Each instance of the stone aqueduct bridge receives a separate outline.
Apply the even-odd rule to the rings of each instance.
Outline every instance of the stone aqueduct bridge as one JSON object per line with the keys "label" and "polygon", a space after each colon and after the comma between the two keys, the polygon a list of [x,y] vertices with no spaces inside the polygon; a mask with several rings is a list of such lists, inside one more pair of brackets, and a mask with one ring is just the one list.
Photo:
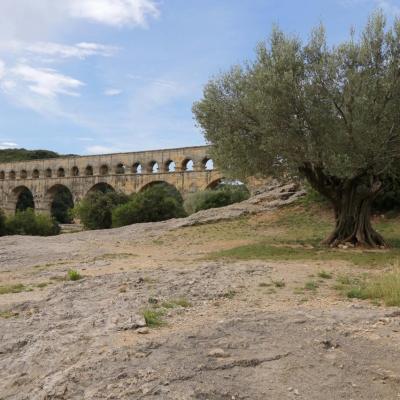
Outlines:
{"label": "stone aqueduct bridge", "polygon": [[90,191],[110,186],[115,190],[129,194],[143,190],[144,188],[157,182],[165,182],[176,187],[184,198],[189,193],[205,189],[211,187],[221,180],[222,176],[219,171],[212,168],[209,152],[209,146],[199,146],[181,148],[138,152],[120,153],[104,155],[63,157],[51,159],[6,163],[0,163],[0,207],[7,213],[14,213],[21,194],[28,191],[32,194],[36,211],[49,213],[54,196],[60,190],[68,189],[72,195],[74,203],[78,202]]}

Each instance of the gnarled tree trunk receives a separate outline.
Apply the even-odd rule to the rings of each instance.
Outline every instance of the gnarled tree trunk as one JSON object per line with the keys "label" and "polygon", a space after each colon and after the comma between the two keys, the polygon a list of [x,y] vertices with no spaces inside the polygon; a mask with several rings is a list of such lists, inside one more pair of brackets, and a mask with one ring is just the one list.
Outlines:
{"label": "gnarled tree trunk", "polygon": [[384,238],[373,229],[371,222],[371,210],[373,201],[376,196],[377,187],[373,185],[373,187],[369,188],[356,182],[349,182],[345,184],[343,190],[338,194],[340,198],[334,203],[336,223],[335,228],[331,235],[323,242],[333,247],[345,243],[350,243],[356,246],[378,247],[385,246]]}
{"label": "gnarled tree trunk", "polygon": [[385,242],[382,236],[373,229],[371,222],[371,214],[372,204],[377,195],[382,191],[382,182],[376,177],[365,174],[349,179],[342,179],[332,176],[324,175],[323,170],[307,164],[300,170],[305,176],[313,188],[329,199],[333,205],[335,213],[336,225],[334,230],[324,242],[326,244],[333,247],[346,243],[350,243],[355,246],[376,247],[386,246]]}

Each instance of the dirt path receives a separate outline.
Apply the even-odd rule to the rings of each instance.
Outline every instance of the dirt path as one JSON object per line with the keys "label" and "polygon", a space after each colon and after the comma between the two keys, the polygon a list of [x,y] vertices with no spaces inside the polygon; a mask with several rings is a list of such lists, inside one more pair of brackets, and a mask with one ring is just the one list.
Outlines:
{"label": "dirt path", "polygon": [[[67,234],[52,238],[9,237],[1,239],[0,262],[0,286],[20,283],[33,291],[0,295],[0,312],[16,316],[0,319],[0,399],[36,400],[55,399],[199,399],[203,400],[262,399],[400,399],[400,310],[371,306],[368,302],[343,300],[332,287],[332,280],[315,278],[319,286],[318,291],[304,290],[305,283],[321,269],[321,264],[308,262],[234,262],[209,260],[203,256],[211,251],[246,243],[246,238],[232,235],[229,240],[211,239],[193,235],[194,230],[184,227],[200,221],[175,220],[156,224],[145,224],[108,231]],[[190,305],[165,308],[164,325],[139,332],[143,322],[142,311],[173,303],[177,299],[185,299]],[[327,262],[322,267],[334,277],[355,268],[340,262]],[[59,281],[69,268],[77,268],[86,277],[78,282]]]}

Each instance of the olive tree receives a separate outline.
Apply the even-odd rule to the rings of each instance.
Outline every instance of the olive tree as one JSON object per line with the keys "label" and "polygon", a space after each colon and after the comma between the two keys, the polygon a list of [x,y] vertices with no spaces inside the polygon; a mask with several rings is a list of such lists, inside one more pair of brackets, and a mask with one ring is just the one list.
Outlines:
{"label": "olive tree", "polygon": [[275,28],[268,42],[258,45],[255,60],[236,67],[212,80],[205,86],[203,98],[193,106],[194,115],[206,138],[213,146],[213,156],[219,167],[237,178],[258,175],[285,177],[303,177],[320,193],[332,202],[336,219],[335,229],[325,242],[333,247],[344,242],[375,247],[385,245],[384,239],[373,228],[370,221],[372,201],[385,189],[384,180],[398,173],[400,162],[400,20],[396,19],[390,27],[381,12],[371,16],[365,28],[358,38],[352,30],[348,40],[336,46],[328,46],[323,26],[314,29],[307,44]]}

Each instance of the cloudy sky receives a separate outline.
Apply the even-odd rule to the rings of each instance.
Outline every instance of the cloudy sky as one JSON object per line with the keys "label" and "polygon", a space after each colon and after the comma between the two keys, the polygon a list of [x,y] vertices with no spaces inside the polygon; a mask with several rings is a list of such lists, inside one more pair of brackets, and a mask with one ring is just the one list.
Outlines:
{"label": "cloudy sky", "polygon": [[191,110],[192,102],[201,97],[202,87],[209,78],[232,65],[252,57],[257,42],[266,38],[273,24],[277,23],[285,30],[307,38],[310,28],[322,21],[326,25],[330,42],[335,43],[347,37],[350,26],[361,27],[374,9],[383,8],[390,18],[400,13],[400,0],[0,0],[0,148],[18,147],[51,149],[63,153],[87,154],[122,151],[130,151],[203,144],[203,139],[192,118]]}

